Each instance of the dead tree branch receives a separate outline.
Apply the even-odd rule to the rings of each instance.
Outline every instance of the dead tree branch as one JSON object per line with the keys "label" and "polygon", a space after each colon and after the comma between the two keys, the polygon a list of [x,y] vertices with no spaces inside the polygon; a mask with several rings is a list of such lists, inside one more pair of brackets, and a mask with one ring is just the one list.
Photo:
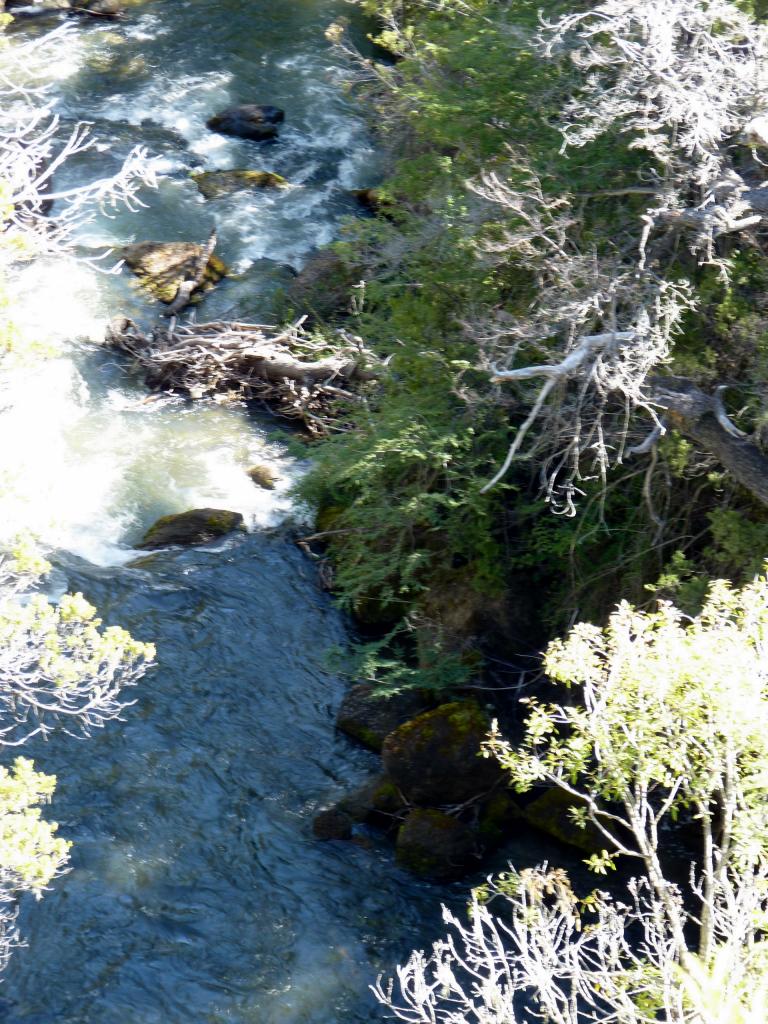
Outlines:
{"label": "dead tree branch", "polygon": [[132,355],[147,372],[147,381],[154,389],[181,393],[196,399],[221,393],[231,397],[260,399],[281,415],[301,422],[311,434],[319,436],[344,428],[344,406],[361,401],[361,391],[379,376],[382,364],[359,340],[340,333],[336,347],[329,353],[329,343],[315,340],[303,330],[303,319],[285,328],[237,322],[216,321],[211,323],[178,325],[173,320],[168,328],[157,327],[145,335],[131,320],[114,320],[107,332],[107,343]]}

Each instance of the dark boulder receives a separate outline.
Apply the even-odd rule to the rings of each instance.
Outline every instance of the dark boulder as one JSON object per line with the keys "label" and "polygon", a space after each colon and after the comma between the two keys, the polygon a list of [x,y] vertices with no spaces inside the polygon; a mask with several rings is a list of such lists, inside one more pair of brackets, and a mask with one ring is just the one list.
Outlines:
{"label": "dark boulder", "polygon": [[244,526],[243,516],[239,513],[221,509],[203,508],[161,517],[147,532],[141,542],[134,546],[139,549],[153,549],[176,545],[195,545],[209,542]]}
{"label": "dark boulder", "polygon": [[350,840],[352,836],[352,818],[336,806],[319,812],[313,820],[312,827],[313,834],[316,839],[325,841],[330,840]]}
{"label": "dark boulder", "polygon": [[268,105],[246,104],[229,108],[214,115],[206,123],[209,129],[222,134],[259,141],[275,138],[278,132],[277,125],[284,120],[284,112],[278,108]]}
{"label": "dark boulder", "polygon": [[370,824],[389,832],[400,825],[407,804],[395,785],[386,776],[382,775],[373,778],[358,788],[345,795],[334,805],[334,809],[348,816],[353,822]]}
{"label": "dark boulder", "polygon": [[474,834],[468,826],[456,818],[432,808],[416,808],[410,811],[399,830],[396,842],[396,857],[398,865],[419,877],[434,881],[445,882],[457,879],[465,873],[476,857],[476,843]]}
{"label": "dark boulder", "polygon": [[425,710],[428,705],[425,700],[419,693],[412,691],[386,696],[375,696],[375,687],[369,684],[359,684],[352,687],[344,696],[338,712],[336,724],[339,730],[376,752],[381,751],[385,737],[399,726]]}
{"label": "dark boulder", "polygon": [[391,732],[383,742],[382,753],[384,770],[409,801],[420,804],[444,805],[463,802],[490,791],[503,780],[503,771],[495,760],[481,756],[481,747],[490,727],[487,716],[476,703],[468,701],[447,703],[420,715]]}

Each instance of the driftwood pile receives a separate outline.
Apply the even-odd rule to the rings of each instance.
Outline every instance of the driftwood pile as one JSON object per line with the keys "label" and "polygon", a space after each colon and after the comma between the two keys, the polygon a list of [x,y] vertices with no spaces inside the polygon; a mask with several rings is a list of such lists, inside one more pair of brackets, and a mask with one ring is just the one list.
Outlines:
{"label": "driftwood pile", "polygon": [[147,384],[154,390],[200,398],[218,396],[261,400],[278,414],[301,422],[310,433],[318,437],[344,428],[344,410],[362,399],[366,384],[376,379],[382,363],[355,338],[341,332],[331,355],[327,341],[318,341],[303,331],[303,320],[284,328],[238,322],[219,321],[178,325],[175,319],[144,334],[130,319],[113,320],[107,331],[106,343],[131,355],[145,369]]}

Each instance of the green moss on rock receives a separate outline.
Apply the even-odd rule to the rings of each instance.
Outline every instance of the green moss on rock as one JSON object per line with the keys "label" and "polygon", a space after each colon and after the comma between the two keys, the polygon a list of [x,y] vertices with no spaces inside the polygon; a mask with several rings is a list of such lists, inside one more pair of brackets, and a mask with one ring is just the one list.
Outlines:
{"label": "green moss on rock", "polygon": [[375,687],[369,684],[359,684],[352,687],[343,698],[337,717],[337,729],[369,748],[377,752],[381,751],[384,740],[396,728],[426,708],[426,703],[419,693],[407,692],[390,696],[376,695]]}
{"label": "green moss on rock", "polygon": [[140,549],[152,549],[175,545],[193,545],[205,543],[245,526],[242,514],[226,510],[205,508],[163,516],[147,531],[140,543],[134,546]]}
{"label": "green moss on rock", "polygon": [[496,761],[481,756],[481,747],[490,728],[489,720],[483,710],[474,701],[455,702],[442,705],[424,713],[397,728],[385,739],[382,750],[384,769],[410,801],[421,804],[443,804],[458,803],[490,791],[501,780],[502,772]]}
{"label": "green moss on rock", "polygon": [[415,808],[409,813],[398,832],[396,844],[396,860],[401,867],[422,878],[434,881],[450,881],[462,876],[473,860],[476,850],[475,835],[468,826],[456,818],[434,808]]}
{"label": "green moss on rock", "polygon": [[[202,245],[189,242],[140,242],[124,247],[121,251],[122,257],[135,274],[140,284],[156,298],[163,302],[170,304],[175,298],[182,282],[196,277],[198,265],[204,251]],[[207,262],[202,284],[193,294],[193,300],[198,300],[227,274],[227,267],[218,257],[211,255]]]}
{"label": "green moss on rock", "polygon": [[288,184],[285,178],[278,174],[272,172],[251,170],[222,170],[220,171],[202,171],[194,172],[190,176],[203,196],[207,199],[213,199],[228,195],[245,190],[258,190],[268,188],[285,188]]}

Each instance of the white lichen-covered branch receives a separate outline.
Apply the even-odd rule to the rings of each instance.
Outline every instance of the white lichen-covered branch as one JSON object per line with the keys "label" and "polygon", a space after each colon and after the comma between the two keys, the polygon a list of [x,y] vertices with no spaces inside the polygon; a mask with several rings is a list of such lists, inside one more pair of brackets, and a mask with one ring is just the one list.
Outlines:
{"label": "white lichen-covered branch", "polygon": [[110,209],[123,205],[132,208],[142,205],[139,194],[143,187],[154,187],[156,182],[152,163],[143,147],[136,147],[128,154],[116,173],[81,186],[65,189],[56,189],[54,176],[68,160],[90,149],[96,143],[87,125],[79,124],[62,132],[61,120],[47,101],[46,89],[38,84],[47,64],[72,30],[69,26],[63,26],[38,38],[0,50],[0,195],[4,240],[2,258],[7,261],[14,256],[62,252],[71,241],[74,231],[88,219],[92,208]]}
{"label": "white lichen-covered branch", "polygon": [[[580,78],[560,117],[565,156],[611,134],[612,143],[644,154],[637,186],[582,196],[549,194],[520,152],[511,152],[507,174],[495,169],[470,185],[475,193],[502,213],[503,226],[495,225],[485,246],[490,259],[511,261],[531,274],[534,298],[525,312],[500,309],[491,321],[470,326],[500,401],[508,403],[517,423],[506,461],[487,487],[495,486],[516,459],[534,456],[541,467],[542,488],[556,511],[572,514],[585,480],[602,476],[640,445],[633,414],[639,409],[655,429],[662,414],[648,381],[673,358],[676,335],[694,303],[694,289],[673,263],[681,246],[695,263],[709,263],[728,274],[721,239],[759,229],[768,215],[768,195],[760,152],[768,147],[768,31],[727,0],[606,0],[542,26],[537,42],[542,58],[576,68]],[[632,193],[613,238],[586,243],[581,230],[585,201]],[[724,417],[721,401],[715,419],[729,433]]]}

